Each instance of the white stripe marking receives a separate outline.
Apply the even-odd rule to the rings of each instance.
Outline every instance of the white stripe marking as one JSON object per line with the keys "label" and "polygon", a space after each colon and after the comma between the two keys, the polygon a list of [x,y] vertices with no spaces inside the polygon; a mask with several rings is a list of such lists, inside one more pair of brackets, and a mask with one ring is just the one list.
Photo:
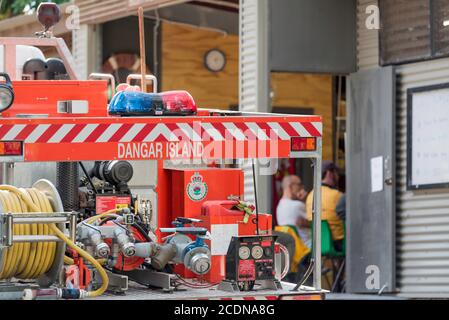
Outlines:
{"label": "white stripe marking", "polygon": [[223,124],[227,130],[235,139],[239,141],[243,141],[247,139],[246,138],[242,131],[236,127],[234,123],[223,123]]}
{"label": "white stripe marking", "polygon": [[128,131],[121,139],[120,142],[131,142],[135,137],[145,126],[145,124],[134,124]]}
{"label": "white stripe marking", "polygon": [[84,142],[87,138],[99,125],[100,124],[88,124],[87,126],[83,128],[79,134],[73,139],[72,143],[80,143]]}
{"label": "white stripe marking", "polygon": [[275,134],[279,136],[281,140],[290,140],[290,135],[286,133],[286,131],[282,128],[280,124],[276,122],[269,122],[268,124]]}
{"label": "white stripe marking", "polygon": [[155,140],[161,133],[168,141],[179,141],[179,140],[168,128],[165,124],[159,123],[152,130],[143,141],[143,142],[147,142]]}
{"label": "white stripe marking", "polygon": [[27,143],[33,143],[37,141],[50,126],[50,124],[40,124],[42,125],[38,125],[28,137],[25,141]]}
{"label": "white stripe marking", "polygon": [[185,123],[179,123],[178,126],[188,138],[192,141],[201,141],[201,137],[197,134],[189,124]]}
{"label": "white stripe marking", "polygon": [[312,122],[311,124],[313,125],[320,134],[321,136],[322,134],[322,129],[323,131],[322,124],[321,122]]}
{"label": "white stripe marking", "polygon": [[297,122],[290,122],[290,124],[298,133],[300,137],[311,137],[311,134],[305,129],[303,125]]}
{"label": "white stripe marking", "polygon": [[61,126],[55,134],[49,139],[48,143],[59,143],[75,125],[76,124],[66,124],[62,126]]}
{"label": "white stripe marking", "polygon": [[219,131],[214,128],[211,123],[202,123],[202,126],[207,133],[212,139],[212,140],[219,141],[223,141],[224,139],[224,138]]}
{"label": "white stripe marking", "polygon": [[179,139],[174,132],[171,131],[165,124],[161,124],[161,129],[160,129],[162,134],[168,141],[173,142],[180,141]]}
{"label": "white stripe marking", "polygon": [[2,139],[3,140],[14,140],[17,135],[21,132],[26,125],[14,125],[7,133]]}
{"label": "white stripe marking", "polygon": [[259,140],[269,140],[269,138],[265,132],[265,131],[260,128],[256,123],[252,122],[248,123],[246,123],[246,124],[251,131],[256,135]]}
{"label": "white stripe marking", "polygon": [[108,142],[113,135],[119,130],[122,125],[123,124],[112,124],[108,126],[108,127],[100,136],[99,138],[95,141],[100,143],[103,142]]}

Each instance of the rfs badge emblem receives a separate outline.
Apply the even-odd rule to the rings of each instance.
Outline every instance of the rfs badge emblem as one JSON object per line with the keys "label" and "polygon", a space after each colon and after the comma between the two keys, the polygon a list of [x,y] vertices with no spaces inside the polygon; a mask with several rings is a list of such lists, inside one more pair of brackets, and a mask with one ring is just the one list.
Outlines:
{"label": "rfs badge emblem", "polygon": [[191,180],[191,182],[187,184],[187,194],[192,201],[199,201],[203,200],[206,196],[208,191],[208,187],[206,183],[204,182],[203,181],[203,177],[198,173],[200,172],[196,172],[192,175]]}

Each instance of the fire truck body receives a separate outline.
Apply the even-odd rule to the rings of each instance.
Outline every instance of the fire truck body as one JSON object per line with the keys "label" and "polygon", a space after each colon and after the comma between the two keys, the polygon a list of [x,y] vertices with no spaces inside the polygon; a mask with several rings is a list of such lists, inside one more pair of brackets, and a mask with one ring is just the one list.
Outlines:
{"label": "fire truck body", "polygon": [[[68,211],[67,203],[75,203],[74,211],[94,207],[97,214],[132,206],[136,211],[145,210],[148,224],[155,238],[144,250],[165,250],[169,244],[161,230],[172,227],[173,220],[179,224],[177,234],[182,235],[184,223],[197,227],[195,219],[201,220],[203,206],[212,201],[244,201],[243,175],[235,160],[295,158],[310,158],[314,165],[315,199],[320,199],[322,122],[320,116],[300,116],[234,112],[220,110],[198,109],[196,115],[178,116],[120,116],[108,114],[108,83],[115,92],[115,85],[108,75],[92,75],[102,80],[79,80],[70,53],[62,40],[53,38],[0,38],[0,43],[4,48],[4,71],[10,76],[15,99],[11,107],[0,113],[0,161],[4,173],[2,183],[21,186],[29,185],[30,177],[46,178],[54,181],[58,188],[59,195],[53,194],[53,200],[61,198],[62,211]],[[213,288],[204,288],[204,282],[190,283],[190,289],[183,293],[174,291],[171,295],[158,293],[128,281],[127,277],[141,279],[140,270],[130,274],[108,272],[111,291],[127,292],[126,299],[313,299],[322,297],[320,273],[320,201],[314,201],[314,243],[313,288],[303,286],[291,293],[292,285],[283,283],[280,290],[267,289],[258,291],[229,293]],[[183,248],[182,268],[193,270],[204,263],[212,264],[212,270],[218,268],[213,262],[224,264],[225,253],[222,249],[231,241],[229,231],[214,232],[213,218],[209,217],[200,226],[212,234],[205,245],[193,245],[190,241],[197,243],[206,234],[180,236],[178,242],[169,248]],[[70,80],[30,80],[25,73],[17,73],[17,45],[26,46],[54,46],[63,61]],[[125,250],[121,235],[112,230],[114,221],[133,217],[126,213],[121,217],[96,226],[103,236],[115,237],[123,261],[120,266],[137,262],[139,267],[148,256],[140,252],[140,260]],[[71,172],[79,164],[98,172],[95,176],[109,182],[110,190],[101,185],[99,190],[108,190],[103,196],[85,171],[85,186],[89,191],[84,194],[78,190],[79,176]],[[143,275],[167,291],[173,291],[172,282],[177,277],[166,272],[154,273]],[[10,221],[1,223],[11,229],[2,231],[10,238],[10,243],[2,242],[0,248],[8,248],[20,238],[13,229],[13,219],[20,220],[15,216]],[[75,227],[72,219],[70,231],[74,239],[89,239],[91,247],[93,236]],[[232,224],[236,228],[245,216],[236,218],[221,225]],[[134,179],[120,177],[122,170],[126,176],[128,170],[134,171]],[[109,299],[122,298],[109,293],[99,298]],[[100,238],[96,247],[108,250]],[[263,231],[269,234],[271,230],[271,220]],[[195,278],[195,272],[182,273],[189,278]],[[132,250],[142,250],[136,242],[132,245]],[[129,161],[133,168],[128,168],[120,161]],[[186,253],[184,249],[192,245],[193,253]],[[233,169],[225,168],[225,162],[232,163]],[[18,292],[5,290],[10,297]],[[222,213],[229,219],[229,208]],[[135,237],[144,244],[148,239]],[[250,230],[259,232],[259,225]],[[92,276],[99,279],[99,275],[93,271]],[[177,217],[193,219],[187,222]],[[37,235],[33,241],[43,241]],[[222,257],[210,259],[211,254]],[[3,209],[3,217],[10,213]],[[128,228],[134,232],[140,233],[133,227]],[[55,175],[56,162],[60,164]],[[239,236],[238,227],[233,236]],[[178,261],[175,255],[169,261]]]}

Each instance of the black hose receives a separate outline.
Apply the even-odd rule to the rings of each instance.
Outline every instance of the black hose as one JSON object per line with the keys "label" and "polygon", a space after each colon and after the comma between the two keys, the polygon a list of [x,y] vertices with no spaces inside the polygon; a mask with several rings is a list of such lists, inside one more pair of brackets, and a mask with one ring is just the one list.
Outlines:
{"label": "black hose", "polygon": [[311,258],[309,265],[303,277],[296,285],[291,291],[296,291],[305,283],[312,273],[315,262],[313,258]]}
{"label": "black hose", "polygon": [[[142,226],[135,222],[136,223],[131,224],[132,227],[136,228],[145,239],[148,242],[153,242],[153,241],[148,235],[148,234]],[[117,218],[113,217],[107,217],[100,222],[99,225],[102,225],[108,221],[114,220]]]}
{"label": "black hose", "polygon": [[153,242],[152,240],[145,231],[139,224],[135,223],[131,225],[136,228],[145,238],[148,242]]}
{"label": "black hose", "polygon": [[252,164],[253,182],[254,190],[255,202],[256,220],[256,234],[259,235],[259,216],[257,192],[256,183],[256,179],[255,168],[254,159],[252,159]]}

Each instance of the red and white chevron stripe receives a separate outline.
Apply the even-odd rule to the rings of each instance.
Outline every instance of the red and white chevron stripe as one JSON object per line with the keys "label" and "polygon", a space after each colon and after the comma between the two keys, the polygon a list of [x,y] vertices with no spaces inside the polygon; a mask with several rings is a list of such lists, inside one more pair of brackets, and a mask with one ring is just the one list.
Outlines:
{"label": "red and white chevron stripe", "polygon": [[322,122],[202,122],[184,123],[134,123],[117,123],[61,124],[8,124],[0,125],[0,140],[19,140],[28,143],[76,143],[139,142],[162,141],[220,141],[233,140],[237,141],[254,140],[288,140],[292,137],[322,137]]}

